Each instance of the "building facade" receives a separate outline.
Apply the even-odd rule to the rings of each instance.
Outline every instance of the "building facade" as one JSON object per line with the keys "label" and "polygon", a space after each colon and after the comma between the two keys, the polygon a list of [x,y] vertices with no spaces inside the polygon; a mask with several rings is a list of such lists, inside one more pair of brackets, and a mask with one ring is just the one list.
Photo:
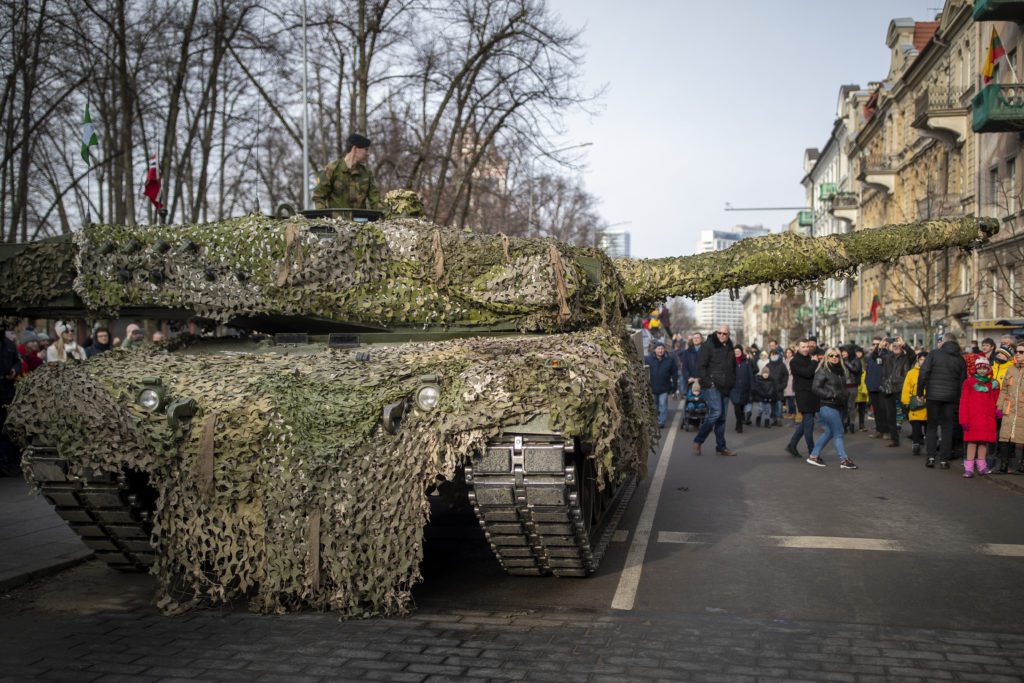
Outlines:
{"label": "building facade", "polygon": [[610,259],[623,258],[627,258],[631,256],[630,237],[630,232],[626,231],[606,231],[602,230],[597,232],[597,246],[608,255]]}

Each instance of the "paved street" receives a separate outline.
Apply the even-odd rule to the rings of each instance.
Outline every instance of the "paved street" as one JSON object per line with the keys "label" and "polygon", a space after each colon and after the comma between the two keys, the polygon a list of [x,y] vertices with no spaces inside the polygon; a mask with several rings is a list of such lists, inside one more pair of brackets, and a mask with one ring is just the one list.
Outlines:
{"label": "paved street", "polygon": [[937,680],[1024,681],[1024,533],[1024,477],[964,481],[957,470],[929,470],[905,448],[890,449],[860,433],[847,446],[860,470],[839,470],[833,448],[826,450],[827,469],[814,468],[781,451],[791,427],[733,432],[730,415],[728,439],[738,458],[716,457],[711,440],[700,458],[692,455],[692,434],[667,428],[648,477],[635,493],[598,575],[587,580],[511,578],[501,574],[470,514],[438,510],[428,533],[425,581],[414,593],[420,609],[411,618],[340,622],[330,614],[251,615],[239,607],[172,618],[160,616],[151,604],[151,577],[117,574],[93,561],[15,590],[0,600],[0,676],[7,680],[325,680],[383,678],[396,680],[491,679],[568,680]]}

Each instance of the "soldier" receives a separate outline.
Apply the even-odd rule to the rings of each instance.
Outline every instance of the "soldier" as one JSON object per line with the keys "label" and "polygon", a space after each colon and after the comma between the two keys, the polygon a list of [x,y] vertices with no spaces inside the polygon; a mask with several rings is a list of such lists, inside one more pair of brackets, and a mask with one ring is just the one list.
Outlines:
{"label": "soldier", "polygon": [[313,193],[313,198],[316,208],[351,208],[380,210],[381,206],[380,195],[372,174],[366,163],[371,143],[369,139],[359,134],[353,134],[348,137],[346,144],[349,150],[344,157],[327,166],[324,172],[319,175],[317,185]]}

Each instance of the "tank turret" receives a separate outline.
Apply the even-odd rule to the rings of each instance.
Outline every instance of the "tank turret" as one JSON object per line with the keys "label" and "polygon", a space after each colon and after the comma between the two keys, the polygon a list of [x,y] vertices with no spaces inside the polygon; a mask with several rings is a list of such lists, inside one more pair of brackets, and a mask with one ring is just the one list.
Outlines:
{"label": "tank turret", "polygon": [[411,606],[410,589],[418,579],[429,491],[471,504],[500,563],[509,573],[584,576],[595,572],[610,534],[608,523],[659,438],[646,371],[627,334],[623,315],[675,294],[698,297],[765,281],[784,288],[900,257],[948,247],[972,248],[995,232],[997,223],[987,219],[941,220],[814,239],[784,234],[746,240],[723,252],[657,260],[609,260],[601,251],[544,240],[450,230],[409,216],[373,222],[304,215],[281,220],[253,216],[204,225],[136,227],[93,225],[69,236],[33,244],[0,246],[0,314],[69,317],[203,318],[269,334],[264,340],[187,337],[38,369],[21,382],[6,428],[25,450],[25,473],[100,557],[116,568],[152,570],[159,582],[159,605],[168,612],[244,598],[257,612],[329,607],[346,616],[405,613]]}

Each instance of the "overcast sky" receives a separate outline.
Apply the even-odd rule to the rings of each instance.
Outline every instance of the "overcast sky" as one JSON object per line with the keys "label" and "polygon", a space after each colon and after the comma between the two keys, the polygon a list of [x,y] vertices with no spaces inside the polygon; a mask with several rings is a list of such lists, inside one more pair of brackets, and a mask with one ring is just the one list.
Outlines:
{"label": "overcast sky", "polygon": [[630,221],[633,256],[654,257],[693,253],[701,229],[724,228],[740,223],[763,225],[777,232],[796,212],[725,212],[726,201],[734,207],[799,206],[804,203],[802,160],[805,147],[824,147],[836,116],[839,85],[882,80],[888,71],[890,52],[884,43],[890,20],[901,17],[932,21],[943,0],[646,0],[635,4],[602,0],[548,0],[549,7],[570,26],[582,28],[586,46],[585,83],[593,89],[608,85],[597,116],[573,115],[560,145],[593,142],[585,151],[582,174],[586,188],[601,200],[600,210],[608,224]]}

